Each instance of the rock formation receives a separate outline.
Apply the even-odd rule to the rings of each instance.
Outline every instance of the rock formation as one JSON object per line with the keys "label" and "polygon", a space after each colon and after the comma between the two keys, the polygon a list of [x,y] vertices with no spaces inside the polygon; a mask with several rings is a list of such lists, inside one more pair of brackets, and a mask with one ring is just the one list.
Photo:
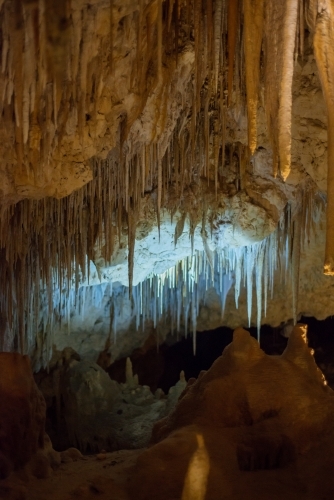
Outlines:
{"label": "rock formation", "polygon": [[[15,353],[0,353],[0,396],[1,400],[0,411],[0,479],[6,479],[13,472],[25,468],[26,474],[31,474],[37,478],[45,478],[50,476],[53,468],[58,467],[61,461],[59,454],[53,448],[50,440],[45,431],[46,404],[43,396],[35,382],[28,357]],[[0,498],[9,498],[13,489],[1,481],[0,490]],[[17,498],[21,498],[18,491]]]}
{"label": "rock formation", "polygon": [[[0,109],[2,114],[0,157],[0,275],[3,286],[0,298],[0,343],[2,350],[18,349],[35,357],[36,367],[48,364],[56,334],[70,326],[75,307],[84,312],[84,287],[119,281],[130,288],[140,286],[132,295],[133,310],[124,316],[136,315],[136,328],[152,320],[155,328],[168,311],[177,311],[170,324],[181,332],[195,331],[204,297],[213,283],[224,309],[226,289],[217,284],[228,274],[237,302],[244,282],[247,289],[247,311],[240,310],[241,323],[278,323],[272,312],[278,307],[285,309],[281,320],[296,319],[299,313],[326,316],[333,310],[332,300],[318,308],[307,291],[308,279],[300,271],[303,262],[323,291],[331,287],[331,278],[321,282],[321,268],[332,274],[332,204],[327,205],[326,227],[319,225],[327,196],[331,200],[331,149],[327,147],[327,133],[332,134],[333,10],[332,1],[283,1],[279,5],[271,0],[242,1],[142,0],[124,2],[119,0],[65,1],[4,0],[0,1],[1,49]],[[110,291],[110,329],[116,331],[114,310],[118,307]],[[315,263],[307,243],[316,238],[319,262]],[[280,299],[280,288],[288,289],[289,308]],[[235,326],[231,306],[224,322]],[[256,311],[252,315],[252,296],[256,297]],[[211,268],[213,279],[202,279]]]}
{"label": "rock formation", "polygon": [[331,417],[334,403],[333,392],[328,387],[307,346],[305,325],[297,325],[290,336],[287,348],[281,356],[266,356],[257,343],[244,329],[235,329],[233,341],[207,372],[203,372],[197,380],[190,381],[173,412],[155,425],[152,438],[152,446],[139,456],[129,492],[130,498],[137,499],[151,498],[158,500],[175,498],[190,499],[266,499],[297,498],[301,496],[306,499],[330,498],[334,491],[334,481],[328,473],[334,462],[334,430]]}
{"label": "rock formation", "polygon": [[0,368],[1,372],[0,381],[1,400],[0,413],[0,448],[1,462],[7,460],[12,468],[16,468],[21,467],[27,463],[36,452],[44,446],[45,402],[33,379],[29,358],[16,353],[0,353]]}
{"label": "rock formation", "polygon": [[103,449],[108,452],[123,449],[134,449],[143,448],[148,445],[155,422],[170,412],[176,404],[179,396],[186,385],[183,371],[177,384],[170,388],[167,396],[160,388],[153,394],[148,386],[139,384],[138,375],[133,373],[130,358],[126,362],[125,383],[118,383],[111,379],[105,371],[95,363],[80,360],[79,356],[72,352],[67,349],[60,356],[57,363],[53,362],[50,366],[48,373],[39,373],[38,382],[47,404],[49,415],[53,415],[53,425],[49,419],[48,426],[48,431],[56,448],[60,450],[74,445],[84,453],[97,453]]}
{"label": "rock formation", "polygon": [[[153,333],[159,342],[170,335],[192,335],[196,353],[196,330],[220,326],[255,325],[260,333],[261,323],[297,322],[301,314],[323,318],[333,314],[334,234],[333,116],[334,102],[334,0],[47,0],[0,0],[0,283],[0,347],[7,372],[1,387],[7,402],[0,415],[16,446],[1,435],[0,472],[3,476],[30,460],[43,446],[43,412],[38,409],[39,396],[28,371],[28,355],[34,370],[50,367],[58,351],[65,353],[54,371],[52,393],[59,411],[61,378],[66,365],[68,421],[77,442],[90,433],[97,415],[115,410],[122,391],[110,398],[92,376],[104,378],[108,391],[113,384],[95,361],[107,365],[122,356],[127,356]],[[235,457],[228,465],[220,454],[217,458],[236,474],[265,465],[291,468],[319,452],[310,445],[312,436],[318,440],[332,411],[332,398],[295,332],[283,357],[269,360],[246,334],[239,330],[230,348],[209,372],[188,388],[176,410],[154,430],[155,439],[162,440],[141,457],[142,465],[157,453],[155,466],[178,446],[188,460],[175,456],[181,473],[172,495],[190,498],[194,470],[203,467],[198,479],[199,488],[214,488],[219,467],[210,471],[207,457],[217,452],[210,421],[224,429],[220,445]],[[8,419],[19,399],[25,408],[22,422]],[[78,438],[74,427],[79,414],[85,414],[87,426]],[[207,402],[204,415],[198,408],[197,393]],[[133,404],[131,390],[126,386],[122,398]],[[155,399],[146,389],[140,389],[140,398]],[[87,396],[94,392],[96,405],[87,406]],[[234,490],[226,477],[226,499]],[[31,421],[30,441],[22,446]],[[305,485],[305,499],[316,491]],[[214,399],[218,390],[228,402]],[[320,404],[328,405],[320,415]],[[333,494],[330,485],[324,496]],[[160,496],[167,499],[168,487]],[[286,387],[291,391],[281,400]],[[14,386],[10,393],[11,373]]]}

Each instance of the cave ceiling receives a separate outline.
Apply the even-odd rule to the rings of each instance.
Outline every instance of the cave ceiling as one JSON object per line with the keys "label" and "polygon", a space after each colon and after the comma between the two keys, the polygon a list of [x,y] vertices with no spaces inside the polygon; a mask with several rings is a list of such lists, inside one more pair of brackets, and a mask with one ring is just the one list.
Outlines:
{"label": "cave ceiling", "polygon": [[[59,330],[62,316],[70,316],[83,294],[82,288],[97,284],[109,286],[117,281],[133,290],[140,323],[152,305],[147,297],[156,297],[154,324],[168,302],[176,312],[175,320],[178,326],[189,318],[195,331],[202,288],[209,289],[206,277],[209,273],[224,307],[240,298],[244,313],[229,305],[225,321],[233,326],[248,321],[258,325],[265,321],[275,324],[303,313],[324,317],[334,312],[334,298],[330,276],[334,273],[334,41],[334,0],[126,0],[0,0],[0,113],[0,274],[2,286],[0,297],[0,344],[4,350],[16,348],[26,353],[36,342],[36,332],[40,332],[44,343],[53,327]],[[115,321],[115,304],[110,303],[110,322]],[[277,302],[270,303],[275,281]]]}

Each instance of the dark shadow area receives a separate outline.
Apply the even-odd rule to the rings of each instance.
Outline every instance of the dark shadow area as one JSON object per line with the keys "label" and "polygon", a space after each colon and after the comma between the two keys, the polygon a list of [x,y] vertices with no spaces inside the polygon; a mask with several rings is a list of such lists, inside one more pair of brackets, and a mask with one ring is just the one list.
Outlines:
{"label": "dark shadow area", "polygon": [[[193,340],[191,335],[173,344],[173,337],[168,337],[168,342],[161,345],[157,348],[155,336],[149,337],[144,346],[134,351],[131,356],[134,374],[138,374],[139,384],[149,386],[153,393],[160,387],[166,395],[170,388],[178,382],[182,369],[185,373],[186,380],[197,377],[202,370],[208,370],[212,364],[222,353],[224,349],[232,340],[233,330],[226,327],[221,327],[214,330],[197,333],[197,344],[196,355],[193,354]],[[314,349],[314,357],[319,367],[323,372],[330,387],[334,388],[334,318],[330,317],[322,321],[307,317],[301,317],[300,322],[308,324],[308,341],[310,348]],[[71,446],[67,432],[63,411],[63,403],[60,393],[51,390],[56,379],[54,373],[49,374],[45,369],[34,376],[37,384],[42,390],[47,403],[47,409],[46,428],[56,449],[63,450]],[[265,325],[261,328],[260,337],[261,348],[269,355],[281,355],[287,345],[287,338],[283,336],[284,330],[284,324],[276,328]],[[125,383],[125,371],[126,359],[123,358],[110,365],[106,370],[111,378],[120,383]],[[257,328],[249,328],[251,335],[257,339]],[[57,410],[57,400],[59,406]]]}
{"label": "dark shadow area", "polygon": [[[193,340],[191,335],[171,345],[161,344],[158,352],[155,339],[151,337],[143,348],[135,350],[130,357],[133,365],[133,372],[138,374],[140,384],[149,386],[153,392],[159,387],[167,394],[169,389],[179,381],[180,371],[184,370],[186,379],[193,377],[197,378],[201,370],[207,370],[222,353],[224,349],[232,340],[233,330],[226,327],[221,327],[214,330],[197,332],[197,342],[196,355],[193,354]],[[330,317],[322,321],[309,317],[301,317],[300,322],[308,324],[308,332],[309,346],[314,349],[315,360],[324,373],[329,385],[334,385],[334,318]],[[284,325],[274,328],[268,325],[262,325],[260,333],[260,346],[268,355],[281,355],[287,345],[287,338],[283,336],[283,329]],[[107,370],[111,378],[120,382],[125,382],[125,367],[126,359],[123,358],[112,364]],[[257,331],[255,327],[247,328],[253,337],[257,339]]]}

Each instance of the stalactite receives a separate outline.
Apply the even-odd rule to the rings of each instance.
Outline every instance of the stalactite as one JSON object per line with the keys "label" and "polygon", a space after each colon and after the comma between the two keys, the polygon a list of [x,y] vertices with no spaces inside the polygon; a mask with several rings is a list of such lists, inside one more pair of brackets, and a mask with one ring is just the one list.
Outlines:
{"label": "stalactite", "polygon": [[327,109],[328,124],[327,128],[328,134],[328,161],[327,184],[326,234],[326,243],[324,269],[324,274],[329,275],[334,275],[334,75],[334,4],[329,0],[323,1],[323,7],[316,17],[316,21],[314,39],[314,50],[322,87]]}
{"label": "stalactite", "polygon": [[167,29],[169,33],[171,29],[171,24],[173,15],[174,7],[175,0],[170,0],[168,3],[168,16]]}
{"label": "stalactite", "polygon": [[227,32],[228,38],[228,101],[230,106],[232,101],[233,81],[234,71],[235,53],[237,37],[239,18],[239,0],[235,0],[228,3],[228,28]]}
{"label": "stalactite", "polygon": [[298,0],[287,0],[284,18],[284,22],[283,45],[282,50],[283,54],[282,58],[283,62],[282,67],[282,79],[280,85],[280,101],[278,117],[279,138],[280,172],[285,181],[290,172],[291,160],[291,120],[292,98],[292,86],[294,63],[294,57],[296,30],[297,26]]}
{"label": "stalactite", "polygon": [[156,149],[157,155],[158,179],[157,194],[157,220],[158,224],[159,240],[160,242],[160,214],[161,210],[162,192],[162,161],[159,144],[158,144]]}
{"label": "stalactite", "polygon": [[265,252],[264,245],[261,245],[256,260],[255,267],[256,287],[257,309],[257,322],[256,320],[258,342],[260,339],[260,332],[262,316],[263,306],[263,289],[265,285],[263,272],[264,268],[264,260]]}
{"label": "stalactite", "polygon": [[[6,284],[6,297],[1,297],[1,313],[5,311],[10,330],[9,337],[20,329],[22,350],[27,348],[32,329],[27,319],[32,309],[35,323],[46,335],[48,353],[52,344],[50,336],[59,310],[65,310],[69,325],[71,304],[64,305],[69,296],[80,304],[86,295],[81,292],[82,283],[91,276],[90,260],[96,251],[106,263],[111,261],[114,248],[127,225],[130,291],[141,314],[136,319],[137,327],[151,317],[157,325],[172,300],[171,326],[179,332],[182,325],[193,330],[194,343],[198,311],[204,301],[204,292],[210,285],[215,287],[224,309],[226,295],[225,276],[234,277],[236,304],[244,282],[247,286],[249,318],[251,322],[253,288],[256,288],[257,315],[256,322],[258,327],[267,308],[268,293],[272,294],[277,266],[289,264],[290,236],[282,237],[283,228],[260,245],[246,249],[223,250],[217,256],[204,241],[205,254],[197,255],[160,277],[154,276],[142,286],[144,293],[131,288],[132,280],[136,221],[145,192],[150,190],[155,198],[158,221],[167,201],[171,216],[178,210],[180,215],[175,231],[175,243],[183,231],[187,212],[187,197],[193,182],[198,186],[202,176],[206,176],[206,188],[218,197],[226,167],[225,162],[227,110],[226,91],[230,105],[234,86],[238,111],[242,108],[244,87],[241,48],[245,51],[250,151],[254,152],[256,145],[256,118],[264,0],[244,0],[244,41],[240,30],[241,2],[176,0],[148,2],[139,0],[137,10],[128,15],[138,20],[137,50],[132,56],[137,78],[132,80],[143,102],[158,83],[165,83],[160,95],[161,107],[154,136],[139,144],[131,143],[131,117],[121,113],[118,145],[103,162],[95,158],[91,163],[93,181],[63,200],[23,201],[5,210],[0,222],[0,254],[6,265],[0,271],[1,281]],[[37,176],[56,150],[71,110],[79,108],[78,126],[82,139],[86,125],[86,113],[91,99],[101,95],[103,56],[92,56],[89,23],[89,11],[73,8],[72,21],[65,29],[70,54],[65,51],[62,41],[56,60],[52,60],[52,41],[48,40],[49,29],[54,30],[55,19],[46,19],[49,9],[42,0],[32,5],[15,0],[12,4],[5,2],[7,11],[3,25],[2,62],[4,82],[0,81],[1,110],[5,116],[15,114],[15,134],[18,159],[30,175]],[[280,151],[282,176],[286,176],[284,155],[288,159],[291,95],[291,79],[298,7],[300,13],[299,46],[302,53],[303,2],[299,0],[266,3],[264,67],[268,121],[275,155]],[[190,79],[175,128],[167,146],[163,134],[167,121],[166,102],[173,72],[178,63],[177,54],[189,42],[194,45],[195,58],[194,81]],[[315,49],[329,111],[329,135],[333,129],[330,118],[334,113],[331,84],[327,79],[333,72],[331,40],[333,27],[323,11],[317,20],[309,1],[306,21],[316,26]],[[119,35],[114,0],[110,0],[110,31],[106,38],[106,48],[110,42],[110,77],[113,78],[113,53]],[[239,155],[240,190],[244,188],[244,173],[247,159],[243,147],[236,143],[229,149]],[[29,129],[33,123],[40,128],[37,151],[38,161],[31,161]],[[189,216],[192,247],[198,218],[192,206]],[[116,338],[121,309],[115,306],[112,316],[112,329]],[[46,314],[38,319],[40,298],[46,289]],[[310,207],[306,206],[302,222],[309,238]],[[66,17],[68,2],[62,0],[52,8]],[[280,271],[281,280],[287,280],[288,272],[283,266]],[[25,26],[15,37],[15,23]],[[276,243],[285,259],[278,258]],[[328,199],[329,214],[334,192]],[[285,29],[279,29],[282,15]],[[280,121],[280,133],[277,127],[277,115]],[[175,194],[167,200],[171,188]],[[334,155],[329,148],[330,162]]]}
{"label": "stalactite", "polygon": [[[287,265],[287,272],[291,266],[289,246],[286,245],[286,238],[293,236],[294,242],[293,258],[298,262],[297,230],[301,236],[303,232],[302,219],[297,217],[294,221],[295,229],[294,233],[290,233],[289,216],[284,213],[276,231],[260,242],[247,247],[233,248],[226,247],[214,255],[210,264],[204,252],[195,252],[193,256],[185,259],[174,268],[169,269],[165,273],[158,275],[153,274],[146,280],[132,289],[133,309],[135,320],[136,328],[144,327],[147,321],[152,320],[155,328],[158,328],[166,315],[170,316],[171,328],[175,328],[177,333],[182,330],[186,333],[191,327],[194,350],[196,345],[197,318],[201,308],[205,303],[205,296],[208,289],[213,286],[220,298],[223,311],[227,293],[232,283],[231,278],[234,274],[235,289],[239,295],[241,291],[240,283],[245,282],[247,289],[248,301],[247,308],[251,316],[251,296],[255,287],[257,308],[255,323],[259,331],[263,312],[267,308],[262,299],[272,292],[275,279],[283,280],[283,284],[287,286],[295,281],[294,270],[289,276],[281,272],[279,267]],[[99,285],[101,292],[96,292],[97,286],[90,287],[90,295],[87,299],[92,306],[99,308],[107,295],[112,302],[110,320],[114,336],[117,329],[117,318],[121,319],[123,305],[129,300],[127,287],[123,287],[119,292],[115,292],[108,284]],[[80,308],[79,302],[85,295],[81,293],[75,303],[69,308]],[[69,317],[73,314],[68,311]],[[285,256],[285,250],[289,255]]]}
{"label": "stalactite", "polygon": [[201,57],[200,35],[201,13],[201,2],[199,1],[194,3],[194,25],[195,47],[195,66],[194,85],[193,108],[193,114],[192,118],[193,122],[193,128],[192,139],[195,134],[195,128],[196,124],[197,114],[199,110],[200,102],[200,89],[202,83],[200,79],[202,62]]}
{"label": "stalactite", "polygon": [[244,50],[246,65],[245,64],[246,76],[247,108],[248,118],[248,144],[251,154],[254,154],[257,142],[257,114],[260,72],[260,58],[263,32],[264,14],[264,0],[244,0],[244,27],[245,39]]}
{"label": "stalactite", "polygon": [[221,44],[222,30],[222,22],[223,4],[223,0],[215,0],[214,23],[214,75],[215,89],[217,92],[219,79],[220,55]]}
{"label": "stalactite", "polygon": [[304,17],[305,19],[304,8],[304,0],[299,0],[299,53],[303,58],[304,52],[304,46],[305,28]]}
{"label": "stalactite", "polygon": [[128,212],[128,264],[129,286],[129,293],[131,296],[132,290],[133,275],[134,263],[135,238],[136,234],[136,220],[135,211],[131,205]]}
{"label": "stalactite", "polygon": [[137,77],[139,81],[138,86],[140,95],[144,94],[143,93],[143,72],[142,63],[144,50],[143,43],[143,35],[144,29],[143,31],[144,13],[144,7],[143,0],[139,0],[138,22],[137,31],[137,36],[136,59],[136,69]]}
{"label": "stalactite", "polygon": [[265,29],[264,45],[265,65],[264,77],[265,97],[265,110],[267,118],[269,136],[272,142],[273,156],[273,173],[275,177],[278,171],[279,156],[278,135],[278,127],[277,118],[279,109],[280,89],[279,85],[282,78],[282,64],[283,66],[282,55],[283,35],[281,28],[284,15],[284,2],[267,2],[266,6]]}
{"label": "stalactite", "polygon": [[292,309],[294,324],[296,324],[298,319],[298,307],[299,285],[300,254],[301,248],[301,210],[299,209],[298,213],[293,223],[293,228],[292,251],[292,260],[291,264],[292,270],[291,272],[292,276]]}
{"label": "stalactite", "polygon": [[110,71],[112,74],[113,70],[113,57],[114,37],[114,16],[113,12],[114,4],[114,0],[109,0],[109,26],[110,24],[109,30],[110,34],[109,49],[109,61]]}
{"label": "stalactite", "polygon": [[157,0],[158,4],[157,21],[157,50],[158,58],[157,56],[158,71],[157,69],[158,75],[158,81],[160,85],[162,81],[162,56],[163,46],[162,39],[163,35],[162,18],[162,1],[164,0]]}

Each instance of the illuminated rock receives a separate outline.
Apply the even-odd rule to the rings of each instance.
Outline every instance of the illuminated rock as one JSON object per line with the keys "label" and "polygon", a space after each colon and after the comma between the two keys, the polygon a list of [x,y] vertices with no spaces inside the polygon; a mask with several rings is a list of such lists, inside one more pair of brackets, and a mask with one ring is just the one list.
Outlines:
{"label": "illuminated rock", "polygon": [[16,469],[25,465],[37,451],[44,448],[44,430],[46,408],[45,401],[41,393],[37,387],[33,378],[29,358],[16,353],[0,353],[0,452],[8,460],[12,467]]}
{"label": "illuminated rock", "polygon": [[[329,495],[334,494],[334,480],[329,472],[329,466],[334,464],[334,429],[331,416],[334,408],[334,393],[329,389],[306,344],[306,327],[298,325],[291,334],[287,347],[282,356],[266,356],[257,343],[244,329],[235,329],[233,341],[207,372],[202,373],[197,380],[186,388],[173,412],[155,425],[152,438],[153,445],[139,457],[130,489],[130,498],[142,499],[150,497],[156,500],[176,498],[189,499],[261,499],[270,498],[292,498],[299,493],[305,499],[321,498],[322,491]],[[308,480],[312,470],[312,481]]]}

